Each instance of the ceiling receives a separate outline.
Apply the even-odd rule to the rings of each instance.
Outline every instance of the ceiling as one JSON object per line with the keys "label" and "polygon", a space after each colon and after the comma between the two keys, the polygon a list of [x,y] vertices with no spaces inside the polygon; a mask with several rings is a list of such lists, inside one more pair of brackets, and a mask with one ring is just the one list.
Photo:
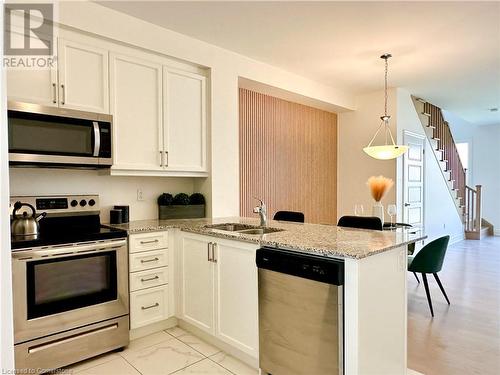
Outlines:
{"label": "ceiling", "polygon": [[393,53],[389,69],[389,86],[406,88],[410,92],[452,112],[470,122],[479,125],[500,124],[500,111],[492,112],[488,109],[500,107],[500,2],[241,2],[98,1],[102,5],[175,31],[239,53],[336,88],[357,94],[383,89],[383,61],[378,57],[385,52]]}

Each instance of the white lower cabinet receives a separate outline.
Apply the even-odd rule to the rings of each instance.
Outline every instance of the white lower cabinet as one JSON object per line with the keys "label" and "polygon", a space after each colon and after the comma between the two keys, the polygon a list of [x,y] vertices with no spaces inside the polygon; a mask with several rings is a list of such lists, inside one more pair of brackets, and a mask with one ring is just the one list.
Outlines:
{"label": "white lower cabinet", "polygon": [[131,329],[137,328],[169,318],[168,317],[168,285],[164,285],[157,287],[149,288],[142,290],[131,292],[130,297],[130,311]]}
{"label": "white lower cabinet", "polygon": [[181,314],[182,319],[211,334],[215,333],[214,299],[215,295],[214,284],[214,274],[215,270],[213,262],[209,261],[209,249],[212,239],[197,235],[183,234],[181,240],[182,247],[180,255],[181,259],[180,263],[182,270]]}
{"label": "white lower cabinet", "polygon": [[255,357],[258,357],[258,280],[256,262],[256,245],[233,241],[217,240],[215,248],[216,256],[216,286],[217,304],[216,309],[217,313],[216,336],[227,343]]}
{"label": "white lower cabinet", "polygon": [[130,297],[130,325],[131,329],[139,328],[147,325],[165,320],[171,316],[171,307],[169,301],[172,300],[170,294],[173,293],[169,284],[169,279],[168,236],[168,232],[149,233],[133,234],[129,236],[129,267],[130,273],[129,277]]}
{"label": "white lower cabinet", "polygon": [[168,267],[162,267],[143,271],[136,272],[130,273],[130,290],[131,292],[147,288],[163,285],[168,283]]}
{"label": "white lower cabinet", "polygon": [[213,335],[223,341],[254,357],[258,357],[258,299],[257,268],[255,262],[255,252],[258,246],[253,244],[227,240],[187,233],[181,233],[180,247],[182,286],[180,296],[180,318],[193,325]]}

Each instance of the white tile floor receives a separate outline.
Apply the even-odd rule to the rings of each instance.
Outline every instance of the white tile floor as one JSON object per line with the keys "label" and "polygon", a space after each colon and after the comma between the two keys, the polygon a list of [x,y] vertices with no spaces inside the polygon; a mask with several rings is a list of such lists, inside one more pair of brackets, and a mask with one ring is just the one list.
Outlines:
{"label": "white tile floor", "polygon": [[[106,354],[78,363],[67,368],[65,374],[94,375],[165,375],[170,374],[181,375],[194,374],[217,375],[258,375],[258,371],[235,358],[223,352],[188,332],[178,327],[170,329],[131,341],[128,347],[123,351]],[[407,375],[424,375],[412,370],[408,370]]]}
{"label": "white tile floor", "polygon": [[184,330],[178,327],[173,328],[131,341],[129,346],[123,351],[110,353],[78,363],[67,368],[67,373],[83,375],[155,375],[180,374],[239,375],[257,375],[258,371]]}

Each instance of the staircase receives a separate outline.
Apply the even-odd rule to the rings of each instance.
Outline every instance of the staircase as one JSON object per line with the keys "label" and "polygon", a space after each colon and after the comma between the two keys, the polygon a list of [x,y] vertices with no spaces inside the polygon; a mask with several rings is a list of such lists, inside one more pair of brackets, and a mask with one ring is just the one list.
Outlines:
{"label": "staircase", "polygon": [[425,132],[433,150],[433,152],[441,168],[443,177],[447,182],[448,187],[458,212],[464,224],[465,235],[467,239],[473,239],[478,240],[489,235],[493,235],[493,226],[481,217],[481,200],[482,186],[478,185],[471,187],[467,185],[466,176],[466,171],[463,167],[448,122],[445,121],[440,108],[420,98],[412,97],[416,109]]}

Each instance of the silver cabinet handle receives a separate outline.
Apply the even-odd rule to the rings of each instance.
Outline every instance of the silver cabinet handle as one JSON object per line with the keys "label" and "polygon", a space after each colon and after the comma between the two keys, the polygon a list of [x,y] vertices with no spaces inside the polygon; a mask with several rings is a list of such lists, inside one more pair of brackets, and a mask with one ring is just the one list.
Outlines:
{"label": "silver cabinet handle", "polygon": [[207,245],[207,261],[209,261],[210,263],[211,259],[210,253],[211,245],[212,244],[210,241]]}
{"label": "silver cabinet handle", "polygon": [[163,168],[164,164],[164,151],[159,151],[160,153],[160,166],[162,166]]}
{"label": "silver cabinet handle", "polygon": [[166,159],[166,163],[163,164],[165,165],[163,166],[168,167],[169,163],[169,160],[168,155],[169,155],[168,151],[163,152],[165,153]]}
{"label": "silver cabinet handle", "polygon": [[52,101],[55,105],[57,102],[57,100],[56,95],[57,97],[56,88],[56,83],[52,83],[53,95],[53,99]]}
{"label": "silver cabinet handle", "polygon": [[154,257],[156,258],[145,260],[141,260],[141,263],[145,263],[158,261],[159,259],[158,257]]}
{"label": "silver cabinet handle", "polygon": [[62,95],[60,96],[62,97],[61,101],[61,105],[65,105],[65,85],[63,84],[61,84]]}
{"label": "silver cabinet handle", "polygon": [[155,280],[159,279],[159,277],[157,274],[155,277],[147,278],[141,278],[141,282],[146,282]]}
{"label": "silver cabinet handle", "polygon": [[146,306],[141,306],[141,309],[144,310],[150,309],[156,307],[160,306],[159,305],[159,303],[155,303],[155,304],[148,306],[144,307]]}
{"label": "silver cabinet handle", "polygon": [[160,241],[157,239],[153,240],[147,241],[140,241],[140,244],[145,244],[156,243]]}

